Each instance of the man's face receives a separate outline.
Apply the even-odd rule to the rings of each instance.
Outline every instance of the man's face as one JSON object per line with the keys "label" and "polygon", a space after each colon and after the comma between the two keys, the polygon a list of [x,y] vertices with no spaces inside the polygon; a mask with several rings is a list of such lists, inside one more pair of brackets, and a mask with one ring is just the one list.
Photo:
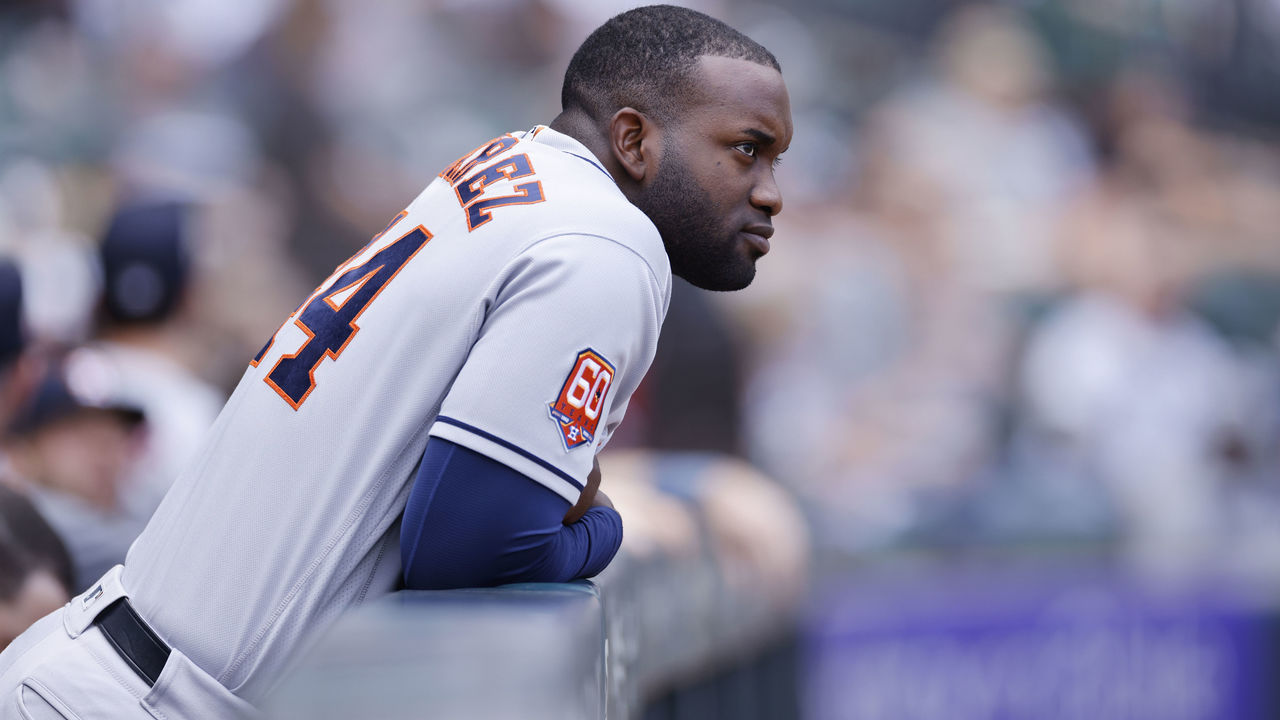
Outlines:
{"label": "man's face", "polygon": [[77,497],[104,510],[117,509],[119,488],[139,449],[135,430],[110,412],[88,408],[53,422],[33,433],[30,444],[33,481]]}
{"label": "man's face", "polygon": [[736,290],[748,286],[754,277],[756,260],[768,251],[772,217],[781,211],[782,199],[773,174],[778,156],[789,146],[792,136],[789,98],[780,73],[770,67],[739,59],[703,56],[694,74],[691,99],[677,116],[662,128],[660,157],[656,174],[637,203],[660,230],[675,274],[704,290]]}

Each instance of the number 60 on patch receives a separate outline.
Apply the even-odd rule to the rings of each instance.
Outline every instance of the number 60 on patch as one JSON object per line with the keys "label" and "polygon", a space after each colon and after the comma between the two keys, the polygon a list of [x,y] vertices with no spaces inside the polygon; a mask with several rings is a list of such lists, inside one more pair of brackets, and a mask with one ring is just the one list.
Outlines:
{"label": "number 60 on patch", "polygon": [[573,366],[566,378],[555,401],[549,403],[549,415],[556,422],[566,452],[594,440],[604,403],[615,372],[615,366],[596,351],[589,348],[578,353]]}

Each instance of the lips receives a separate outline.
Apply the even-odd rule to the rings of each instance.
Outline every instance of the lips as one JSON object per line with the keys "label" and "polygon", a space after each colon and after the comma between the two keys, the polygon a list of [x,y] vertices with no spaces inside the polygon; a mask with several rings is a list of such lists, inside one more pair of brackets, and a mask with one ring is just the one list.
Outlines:
{"label": "lips", "polygon": [[761,255],[767,254],[770,249],[770,239],[774,232],[774,228],[770,225],[764,224],[754,224],[744,227],[741,231],[741,233],[751,246]]}

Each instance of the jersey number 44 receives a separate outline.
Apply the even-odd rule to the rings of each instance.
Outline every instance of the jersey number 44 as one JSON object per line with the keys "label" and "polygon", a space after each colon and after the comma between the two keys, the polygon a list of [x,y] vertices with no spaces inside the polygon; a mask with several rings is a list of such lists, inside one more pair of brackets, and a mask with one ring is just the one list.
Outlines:
{"label": "jersey number 44", "polygon": [[[407,215],[402,211],[363,248],[341,265],[289,318],[307,336],[297,351],[281,356],[263,381],[296,411],[317,388],[315,371],[325,359],[337,361],[359,332],[358,319],[400,271],[434,236],[420,224],[362,262],[355,262]],[[452,185],[467,222],[469,232],[491,221],[494,208],[510,205],[527,205],[545,200],[541,182],[533,179],[535,172],[527,155],[521,154],[494,160],[516,145],[517,139],[509,134],[489,142],[450,165],[439,176]],[[487,192],[492,185],[502,180],[518,180],[525,178],[530,181],[514,185],[514,195],[489,196]],[[288,323],[288,319],[250,362],[257,367]]]}

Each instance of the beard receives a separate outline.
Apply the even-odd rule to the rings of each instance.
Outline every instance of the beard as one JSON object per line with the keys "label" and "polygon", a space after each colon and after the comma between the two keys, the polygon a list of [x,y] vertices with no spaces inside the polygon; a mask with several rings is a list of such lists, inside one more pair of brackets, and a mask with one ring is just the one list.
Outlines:
{"label": "beard", "polygon": [[717,291],[739,290],[748,286],[755,276],[755,259],[744,247],[738,236],[738,229],[728,229],[719,222],[721,215],[709,193],[696,182],[679,153],[671,153],[661,166],[642,202],[636,202],[659,230],[669,257],[672,273],[699,288]]}

